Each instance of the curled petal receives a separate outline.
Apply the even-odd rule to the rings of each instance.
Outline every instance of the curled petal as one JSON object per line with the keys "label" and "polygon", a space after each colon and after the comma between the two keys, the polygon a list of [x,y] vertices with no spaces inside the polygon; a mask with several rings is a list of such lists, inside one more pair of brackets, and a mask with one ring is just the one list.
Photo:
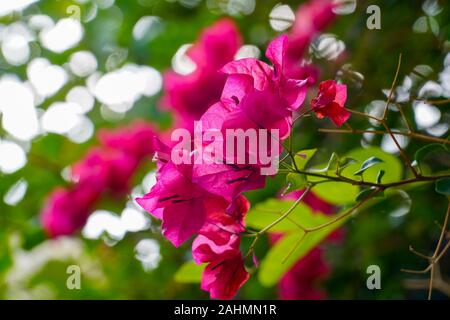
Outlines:
{"label": "curled petal", "polygon": [[210,293],[211,298],[216,299],[232,299],[240,288],[248,279],[249,275],[245,269],[243,260],[241,255],[238,253],[232,257],[217,261],[208,265],[205,269],[202,277],[201,288]]}

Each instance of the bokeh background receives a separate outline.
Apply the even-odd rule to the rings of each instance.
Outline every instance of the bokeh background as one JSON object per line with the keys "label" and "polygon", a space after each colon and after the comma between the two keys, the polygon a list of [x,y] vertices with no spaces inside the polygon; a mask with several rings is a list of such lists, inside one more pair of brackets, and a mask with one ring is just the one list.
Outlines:
{"label": "bokeh background", "polygon": [[[171,128],[172,114],[159,108],[157,102],[161,95],[163,71],[171,68],[181,73],[188,73],[193,67],[185,56],[186,46],[194,41],[202,30],[224,15],[235,19],[246,44],[239,52],[242,56],[262,54],[269,40],[289,27],[294,12],[303,1],[209,0],[1,0],[0,8],[0,298],[7,299],[205,299],[209,296],[195,284],[180,283],[173,277],[183,263],[192,258],[188,244],[176,249],[161,236],[158,222],[140,210],[134,203],[133,198],[146,192],[154,176],[152,161],[144,162],[133,178],[133,191],[126,197],[106,198],[100,202],[82,232],[72,237],[48,239],[38,219],[46,197],[55,187],[68,185],[68,168],[83,156],[89,148],[98,144],[95,135],[99,129],[120,127],[138,119],[146,120],[163,129]],[[338,77],[349,86],[348,107],[375,114],[382,108],[395,71],[399,54],[403,53],[403,62],[395,98],[408,106],[406,113],[415,129],[432,136],[447,137],[449,127],[449,103],[435,106],[419,102],[408,103],[411,97],[434,98],[450,98],[450,7],[446,1],[372,1],[345,1],[334,24],[312,43],[311,57],[322,70],[322,79]],[[408,250],[410,244],[423,253],[432,251],[441,229],[434,222],[442,220],[447,205],[446,198],[433,192],[433,185],[424,185],[372,207],[346,224],[342,241],[324,246],[332,274],[321,284],[330,299],[364,299],[425,298],[426,290],[408,288],[406,281],[414,276],[400,272],[401,268],[423,268],[427,264]],[[356,147],[375,145],[392,154],[397,152],[390,139],[384,136],[327,134],[318,132],[318,123],[309,119],[303,122],[294,142],[298,148],[318,147],[318,158],[325,160],[332,151],[344,153]],[[246,299],[277,298],[276,288],[263,287],[255,276],[239,292],[238,298]],[[368,290],[366,286],[366,267],[374,263],[382,269],[382,290]],[[269,184],[267,188],[248,195],[253,204],[275,194],[284,187],[284,179],[280,177]],[[66,268],[74,263],[82,269],[82,290],[68,290]],[[366,27],[367,7],[374,4],[381,8],[381,30],[370,30]],[[427,159],[429,166],[436,170],[448,168],[450,158],[442,156]],[[426,143],[401,139],[402,144],[411,155]],[[450,258],[441,260],[441,271],[444,279],[450,275]],[[270,243],[258,241],[257,254],[263,257]],[[404,125],[395,111],[390,126],[401,129]],[[354,125],[369,129],[370,123],[356,120]],[[435,298],[447,298],[444,293],[436,291]]]}

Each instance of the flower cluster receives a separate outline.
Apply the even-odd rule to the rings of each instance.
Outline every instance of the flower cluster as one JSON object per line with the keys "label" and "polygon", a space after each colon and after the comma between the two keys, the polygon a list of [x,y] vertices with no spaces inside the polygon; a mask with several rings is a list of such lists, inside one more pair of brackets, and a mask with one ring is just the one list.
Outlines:
{"label": "flower cluster", "polygon": [[[317,79],[297,60],[295,64],[291,53],[300,42],[291,42],[292,35],[280,35],[267,46],[266,55],[271,65],[254,58],[246,58],[225,63],[232,58],[232,53],[237,47],[239,37],[235,28],[229,20],[223,20],[204,32],[199,42],[191,48],[190,57],[198,64],[195,73],[187,76],[166,76],[166,100],[183,120],[183,125],[190,127],[189,122],[195,119],[201,123],[203,131],[214,130],[222,132],[228,129],[238,130],[259,129],[278,130],[281,142],[290,135],[294,113],[301,108],[306,98],[307,90]],[[158,142],[157,152],[158,166],[157,181],[148,194],[136,200],[144,209],[162,221],[162,231],[165,237],[177,247],[196,234],[192,247],[194,262],[207,264],[202,276],[201,286],[212,298],[231,299],[249,277],[244,265],[244,260],[240,251],[240,234],[245,230],[244,217],[249,208],[249,204],[242,192],[262,188],[267,177],[260,175],[261,163],[236,164],[225,159],[215,163],[199,164],[194,161],[180,164],[171,160],[172,147]],[[346,86],[335,84],[335,94],[322,93],[322,85],[318,97],[313,100],[312,109],[319,117],[328,116],[336,123],[343,124],[340,112],[326,112],[331,108],[337,109],[334,104],[345,110],[342,93]],[[335,16],[331,13],[332,7],[328,1],[313,1],[312,12],[316,16],[307,16],[311,24],[307,42]],[[202,140],[201,148],[192,140],[193,152],[186,152],[185,157],[193,157],[199,152],[203,152],[214,140]],[[210,91],[209,85],[221,78],[222,83]],[[228,49],[216,50],[217,40]],[[245,148],[244,153],[248,155],[251,151]],[[335,113],[341,118],[335,122]],[[205,88],[203,81],[209,82]]]}
{"label": "flower cluster", "polygon": [[[162,231],[165,237],[177,247],[193,237],[192,252],[195,263],[206,264],[202,277],[201,288],[209,293],[212,298],[231,299],[249,278],[240,248],[240,234],[245,231],[245,216],[251,206],[242,193],[264,187],[267,178],[260,171],[266,164],[259,161],[241,164],[224,157],[221,161],[202,163],[175,163],[171,158],[173,146],[155,138],[155,130],[147,123],[137,122],[128,127],[113,131],[102,131],[98,134],[100,146],[91,149],[82,160],[71,167],[71,178],[73,183],[70,187],[56,189],[48,198],[41,217],[45,229],[51,237],[72,234],[84,225],[90,213],[104,194],[123,195],[129,191],[131,178],[143,159],[156,153],[158,171],[157,181],[148,194],[135,200],[147,211],[162,221]],[[275,130],[279,133],[276,147],[271,144],[269,154],[280,153],[282,141],[290,136],[294,116],[304,105],[308,90],[319,78],[318,68],[301,61],[306,49],[313,38],[334,19],[331,2],[326,0],[314,0],[299,8],[292,31],[287,35],[281,35],[269,43],[265,55],[270,64],[254,58],[233,60],[242,42],[240,34],[231,19],[223,19],[204,31],[197,42],[187,50],[187,55],[195,65],[195,70],[185,76],[169,70],[164,75],[164,95],[159,104],[174,112],[176,126],[194,131],[194,121],[199,121],[202,132],[235,130]],[[346,87],[331,80],[320,84],[318,95],[311,102],[311,110],[319,118],[328,117],[339,127],[350,117],[345,107]],[[212,156],[205,151],[215,143],[214,139],[203,139],[200,143],[194,138],[191,142],[192,151],[183,155],[189,158]],[[317,265],[317,253],[312,252],[312,263],[302,262],[310,267]],[[252,152],[246,144],[241,151],[250,159]]]}
{"label": "flower cluster", "polygon": [[98,135],[100,146],[91,149],[82,160],[72,166],[71,171],[71,180],[75,182],[69,188],[59,188],[53,191],[47,200],[41,215],[41,221],[48,235],[53,237],[72,234],[84,226],[88,217],[95,205],[101,198],[103,194],[110,193],[117,195],[124,195],[130,191],[130,180],[142,160],[153,155],[153,139],[155,132],[151,126],[144,122],[135,122],[128,127],[112,130],[101,130]]}

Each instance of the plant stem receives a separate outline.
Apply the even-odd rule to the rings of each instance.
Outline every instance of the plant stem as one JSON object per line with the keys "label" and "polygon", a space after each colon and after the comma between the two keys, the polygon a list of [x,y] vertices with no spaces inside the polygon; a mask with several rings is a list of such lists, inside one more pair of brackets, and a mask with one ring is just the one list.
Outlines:
{"label": "plant stem", "polygon": [[[450,140],[426,135],[413,132],[404,132],[396,130],[391,130],[392,133],[396,135],[401,135],[406,136],[410,138],[414,138],[425,141],[434,142],[445,144],[450,144]],[[340,134],[362,134],[366,133],[382,135],[388,134],[385,130],[371,130],[351,129],[353,130],[345,129],[333,129],[319,128],[319,132],[335,133]]]}

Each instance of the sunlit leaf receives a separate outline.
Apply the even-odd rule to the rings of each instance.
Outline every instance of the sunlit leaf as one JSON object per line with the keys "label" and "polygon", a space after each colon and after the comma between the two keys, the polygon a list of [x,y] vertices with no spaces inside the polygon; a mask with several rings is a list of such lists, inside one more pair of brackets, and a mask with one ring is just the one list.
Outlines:
{"label": "sunlit leaf", "polygon": [[339,161],[337,154],[333,152],[326,166],[322,169],[317,169],[313,170],[314,172],[321,173],[325,173],[329,171],[334,171],[336,168],[338,164],[338,159]]}
{"label": "sunlit leaf", "polygon": [[[343,224],[346,219],[342,219],[337,222],[313,232],[309,232],[305,236],[303,231],[291,233],[286,235],[270,249],[266,256],[261,263],[258,276],[260,282],[265,286],[274,286],[280,279],[298,260],[304,256],[313,248],[317,245],[333,231]],[[321,214],[315,214],[310,216],[310,218],[315,220],[316,226],[318,226],[331,220],[332,217]]]}
{"label": "sunlit leaf", "polygon": [[299,170],[303,170],[311,159],[315,154],[317,150],[318,149],[308,149],[306,150],[302,150],[296,153],[294,159],[295,157],[295,163],[297,167]]}
{"label": "sunlit leaf", "polygon": [[306,175],[302,174],[294,173],[289,173],[286,177],[286,181],[288,185],[288,187],[284,193],[288,193],[292,191],[300,190],[306,188],[307,184],[307,180]]}
{"label": "sunlit leaf", "polygon": [[380,184],[381,184],[382,178],[384,176],[385,172],[384,170],[380,170],[378,173],[377,178],[377,183]]}
{"label": "sunlit leaf", "polygon": [[180,283],[198,283],[201,281],[202,273],[204,269],[206,266],[206,264],[197,265],[194,261],[190,261],[185,263],[178,269],[174,276],[175,281],[179,282]]}
{"label": "sunlit leaf", "polygon": [[336,182],[332,182],[320,183],[314,187],[314,193],[324,200],[332,204],[339,205],[349,204],[354,202],[356,197],[359,192],[359,187],[348,183],[342,182]]}
{"label": "sunlit leaf", "polygon": [[[246,225],[257,230],[260,230],[272,223],[291,208],[295,201],[291,200],[269,199],[253,207],[248,213],[246,217]],[[315,218],[311,218],[312,214],[311,209],[303,203],[299,203],[296,207],[287,217],[273,227],[271,231],[277,232],[298,231],[302,230],[299,226],[309,227],[313,223]]]}
{"label": "sunlit leaf", "polygon": [[344,157],[340,159],[339,160],[338,165],[339,167],[339,171],[341,171],[343,170],[350,165],[353,164],[357,163],[358,161],[350,157]]}
{"label": "sunlit leaf", "polygon": [[[377,163],[377,165],[366,169],[364,172],[364,181],[369,182],[376,183],[379,171],[384,169],[385,173],[383,176],[383,183],[389,183],[399,181],[403,175],[403,167],[402,163],[397,156],[387,153],[379,148],[377,147],[370,147],[368,148],[360,148],[350,151],[346,156],[351,158],[361,163],[367,160],[368,155],[382,160],[382,163]],[[353,173],[361,169],[361,167],[357,162],[349,165],[347,170],[341,172],[342,175],[350,179],[354,179]]]}
{"label": "sunlit leaf", "polygon": [[370,157],[370,158],[364,161],[359,170],[358,170],[353,174],[356,175],[361,175],[368,169],[378,164],[383,162],[384,161],[376,157]]}

